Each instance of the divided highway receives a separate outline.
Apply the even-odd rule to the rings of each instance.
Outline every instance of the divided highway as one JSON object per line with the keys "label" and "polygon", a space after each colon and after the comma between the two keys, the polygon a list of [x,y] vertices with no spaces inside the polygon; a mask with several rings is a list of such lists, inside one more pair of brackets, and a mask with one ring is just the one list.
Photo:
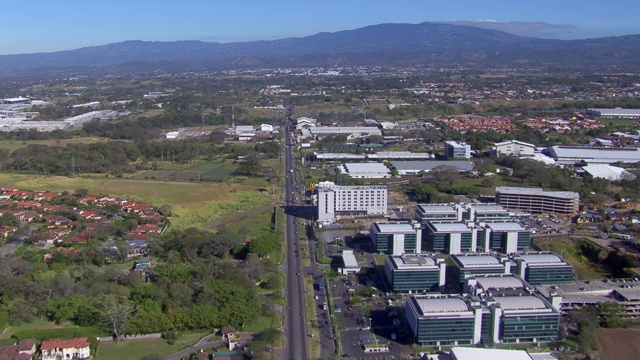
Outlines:
{"label": "divided highway", "polygon": [[308,346],[302,266],[300,254],[299,225],[296,216],[292,214],[297,207],[297,192],[295,180],[295,165],[292,153],[292,144],[288,127],[290,123],[288,118],[285,122],[285,183],[284,188],[285,194],[284,198],[285,204],[285,233],[287,266],[286,270],[287,286],[287,313],[285,360],[303,360],[308,359]]}

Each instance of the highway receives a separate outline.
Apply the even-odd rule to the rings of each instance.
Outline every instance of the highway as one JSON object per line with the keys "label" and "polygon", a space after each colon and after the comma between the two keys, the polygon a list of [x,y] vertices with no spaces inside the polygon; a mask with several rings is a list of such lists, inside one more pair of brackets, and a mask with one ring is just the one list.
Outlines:
{"label": "highway", "polygon": [[284,200],[285,204],[285,233],[287,265],[286,269],[287,287],[287,324],[285,332],[286,337],[285,360],[301,360],[308,359],[308,344],[303,279],[303,272],[300,254],[299,225],[296,216],[291,214],[297,206],[297,192],[294,173],[296,168],[292,154],[292,144],[288,127],[290,123],[288,117],[285,122],[285,148],[284,152],[285,170]]}

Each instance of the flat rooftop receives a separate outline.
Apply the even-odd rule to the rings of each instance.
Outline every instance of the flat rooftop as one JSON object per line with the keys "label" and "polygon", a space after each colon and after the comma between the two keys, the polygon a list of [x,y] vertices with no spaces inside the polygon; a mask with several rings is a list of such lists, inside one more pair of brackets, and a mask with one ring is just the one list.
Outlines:
{"label": "flat rooftop", "polygon": [[409,223],[375,223],[375,227],[380,230],[380,232],[386,233],[389,232],[407,233],[411,232],[415,232],[415,230],[411,224]]}
{"label": "flat rooftop", "polygon": [[487,222],[486,227],[491,229],[495,231],[524,231],[525,229],[519,223],[513,222],[497,222],[495,223],[488,223]]}
{"label": "flat rooftop", "polygon": [[470,229],[466,224],[462,223],[430,223],[430,225],[435,231],[440,232],[455,232],[470,231]]}
{"label": "flat rooftop", "polygon": [[459,171],[469,171],[473,170],[474,164],[470,162],[466,161],[455,161],[445,160],[441,161],[435,160],[430,161],[392,161],[393,166],[399,171],[419,171],[423,170],[427,171],[432,170],[438,167],[442,166],[454,168]]}
{"label": "flat rooftop", "polygon": [[516,288],[525,288],[525,286],[521,280],[512,275],[510,276],[489,276],[485,277],[481,276],[475,277],[479,285],[485,290],[490,289]]}
{"label": "flat rooftop", "polygon": [[382,163],[346,163],[342,166],[345,169],[347,174],[356,174],[381,173],[386,175],[390,175],[391,173],[387,166]]}
{"label": "flat rooftop", "polygon": [[345,268],[359,268],[358,263],[356,258],[352,251],[344,251],[342,254],[343,261],[345,266]]}
{"label": "flat rooftop", "polygon": [[[489,349],[466,347],[451,347],[451,353],[456,360],[532,360],[533,358],[524,350],[493,349]],[[550,357],[549,360],[555,360],[555,357]],[[537,360],[543,360],[541,359],[536,359]]]}
{"label": "flat rooftop", "polygon": [[515,296],[495,297],[494,300],[501,306],[504,311],[534,310],[544,310],[549,308],[542,300],[534,296],[529,295],[527,296]]}
{"label": "flat rooftop", "polygon": [[449,256],[455,261],[461,264],[464,268],[475,267],[488,267],[503,266],[498,258],[494,256],[490,255],[456,255],[454,254]]}
{"label": "flat rooftop", "polygon": [[417,255],[403,255],[401,256],[390,256],[391,260],[397,269],[417,269],[434,268],[439,269],[434,259],[430,257],[423,256]]}
{"label": "flat rooftop", "polygon": [[472,205],[467,205],[466,207],[470,209],[475,209],[476,213],[489,212],[507,212],[508,214],[508,210],[503,207],[502,205],[494,204],[474,204]]}
{"label": "flat rooftop", "polygon": [[504,186],[496,188],[496,193],[516,195],[543,196],[553,197],[567,199],[580,199],[579,193],[575,192],[565,191],[545,191],[540,188],[509,187]]}
{"label": "flat rooftop", "polygon": [[416,207],[423,213],[429,214],[448,213],[456,213],[457,211],[454,205],[444,204],[420,204]]}
{"label": "flat rooftop", "polygon": [[564,260],[559,256],[555,254],[550,253],[546,253],[540,254],[533,253],[531,254],[523,254],[515,255],[514,259],[520,258],[527,262],[527,264],[531,266],[540,265],[565,265],[569,263]]}
{"label": "flat rooftop", "polygon": [[423,316],[436,315],[451,315],[455,314],[464,315],[471,315],[472,313],[468,304],[461,298],[452,297],[450,298],[415,298],[416,302],[419,306]]}

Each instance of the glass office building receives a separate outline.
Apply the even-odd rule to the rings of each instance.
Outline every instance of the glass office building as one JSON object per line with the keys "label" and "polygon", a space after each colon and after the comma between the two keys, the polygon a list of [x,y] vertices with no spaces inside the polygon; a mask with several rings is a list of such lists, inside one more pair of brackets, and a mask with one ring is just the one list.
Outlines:
{"label": "glass office building", "polygon": [[444,289],[446,276],[446,266],[444,258],[439,257],[434,254],[407,255],[397,256],[387,256],[385,260],[385,278],[391,289],[395,292],[407,293],[426,292],[437,292]]}

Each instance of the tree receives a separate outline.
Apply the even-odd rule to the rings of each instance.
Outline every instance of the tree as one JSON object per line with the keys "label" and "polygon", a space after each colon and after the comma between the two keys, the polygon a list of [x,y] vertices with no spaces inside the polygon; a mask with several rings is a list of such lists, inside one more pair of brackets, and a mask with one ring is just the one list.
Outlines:
{"label": "tree", "polygon": [[124,297],[112,294],[104,294],[96,300],[96,307],[100,310],[104,324],[109,327],[109,328],[118,343],[123,337],[123,332],[128,321],[135,310],[135,304]]}

